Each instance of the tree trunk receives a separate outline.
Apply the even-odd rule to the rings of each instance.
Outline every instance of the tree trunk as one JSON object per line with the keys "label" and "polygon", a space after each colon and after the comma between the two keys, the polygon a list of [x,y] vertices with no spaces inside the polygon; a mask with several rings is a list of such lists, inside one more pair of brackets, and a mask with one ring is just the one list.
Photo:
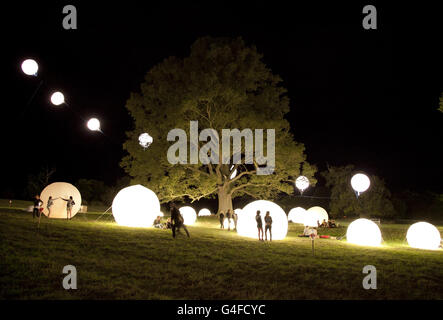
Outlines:
{"label": "tree trunk", "polygon": [[233,212],[232,199],[230,192],[228,190],[229,186],[226,184],[227,185],[219,186],[218,191],[218,209],[217,214],[218,214],[222,211],[225,215],[228,209],[230,209],[232,213]]}

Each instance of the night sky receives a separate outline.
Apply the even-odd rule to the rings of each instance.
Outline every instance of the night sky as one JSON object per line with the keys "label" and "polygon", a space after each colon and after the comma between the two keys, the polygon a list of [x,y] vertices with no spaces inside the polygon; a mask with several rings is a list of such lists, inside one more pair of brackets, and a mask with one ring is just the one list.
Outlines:
{"label": "night sky", "polygon": [[[20,3],[2,8],[2,51],[6,53],[2,70],[6,75],[2,93],[2,168],[1,191],[19,193],[25,188],[27,175],[38,172],[42,166],[57,167],[53,181],[74,182],[80,178],[99,179],[110,185],[125,174],[118,164],[124,153],[121,146],[133,122],[124,107],[131,91],[137,91],[148,70],[169,56],[183,57],[189,54],[191,44],[200,36],[240,36],[250,45],[255,45],[264,56],[264,61],[274,72],[282,77],[290,98],[291,111],[288,115],[296,140],[305,144],[308,160],[323,170],[328,165],[354,164],[360,170],[383,177],[391,190],[405,190],[443,192],[443,152],[443,114],[438,111],[438,100],[443,90],[443,22],[440,9],[429,4],[410,6],[398,3],[388,8],[377,1],[351,5],[314,3],[310,7],[274,2],[245,2],[241,7],[235,2],[206,2],[186,1],[149,6],[134,2],[99,2],[95,5],[71,1],[46,5],[42,2]],[[378,11],[378,30],[364,30],[362,26],[364,4],[375,4]],[[78,13],[78,30],[64,30],[62,8],[68,4],[76,5]],[[36,59],[40,66],[38,79],[24,75],[19,68],[22,60],[30,57]],[[63,92],[70,107],[53,107],[49,101],[50,94],[57,89]],[[105,135],[87,130],[85,120],[93,116],[99,118]],[[25,109],[26,104],[41,80],[45,80],[30,106]]]}

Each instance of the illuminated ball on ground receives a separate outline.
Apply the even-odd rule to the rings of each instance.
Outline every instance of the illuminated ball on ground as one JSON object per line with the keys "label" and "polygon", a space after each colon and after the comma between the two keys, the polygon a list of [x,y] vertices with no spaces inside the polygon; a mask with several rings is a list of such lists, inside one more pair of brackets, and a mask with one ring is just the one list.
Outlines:
{"label": "illuminated ball on ground", "polygon": [[439,249],[441,238],[439,230],[433,225],[429,223],[425,222],[418,222],[410,226],[407,232],[406,238],[409,245],[414,248],[434,250]]}
{"label": "illuminated ball on ground", "polygon": [[200,210],[198,214],[198,216],[210,216],[211,214],[210,210],[205,208],[204,208]]}
{"label": "illuminated ball on ground", "polygon": [[354,221],[348,226],[346,236],[348,242],[359,245],[368,246],[378,246],[382,243],[382,238],[380,230],[376,223],[367,219],[361,218]]}
{"label": "illuminated ball on ground", "polygon": [[179,210],[184,220],[184,224],[187,225],[192,225],[196,222],[197,216],[196,212],[193,208],[189,206],[184,206],[186,207],[181,207]]}
{"label": "illuminated ball on ground", "polygon": [[267,211],[269,211],[273,221],[272,226],[272,240],[281,240],[286,237],[288,229],[288,222],[286,214],[280,206],[270,201],[264,200],[258,200],[250,203],[244,207],[240,214],[238,214],[238,218],[237,231],[239,235],[252,238],[258,239],[257,225],[255,218],[257,210],[260,210],[262,219],[263,229],[265,228],[264,218]]}
{"label": "illuminated ball on ground", "polygon": [[295,223],[303,224],[306,215],[306,211],[304,208],[300,207],[297,207],[290,210],[288,216],[288,221]]}
{"label": "illuminated ball on ground", "polygon": [[90,129],[92,131],[100,131],[100,121],[96,118],[90,118],[92,119],[88,120],[87,125],[88,129]]}
{"label": "illuminated ball on ground", "polygon": [[38,65],[36,61],[32,59],[26,59],[21,65],[22,70],[25,74],[30,75],[37,75],[38,69]]}
{"label": "illuminated ball on ground", "polygon": [[115,219],[116,223],[122,226],[137,227],[152,227],[154,220],[160,215],[160,203],[155,193],[151,190],[141,185],[133,185],[120,190],[115,197],[112,204],[112,212]]}
{"label": "illuminated ball on ground", "polygon": [[64,95],[60,92],[54,92],[51,96],[50,101],[51,99],[52,104],[58,106],[64,103],[65,102]]}
{"label": "illuminated ball on ground", "polygon": [[351,179],[351,185],[353,189],[359,193],[361,193],[365,191],[369,188],[370,184],[370,180],[369,179],[365,174],[359,173],[357,174],[355,174]]}
{"label": "illuminated ball on ground", "polygon": [[67,212],[67,201],[62,200],[64,199],[68,200],[71,195],[73,197],[74,205],[71,210],[71,218],[75,216],[79,212],[81,205],[81,195],[79,191],[76,187],[69,183],[63,182],[55,182],[45,187],[41,193],[40,197],[43,203],[43,212],[47,217],[49,213],[47,206],[49,197],[52,196],[53,204],[51,207],[51,213],[49,218],[56,218],[65,219],[68,217]]}
{"label": "illuminated ball on ground", "polygon": [[326,210],[319,206],[316,206],[309,208],[307,211],[308,218],[311,223],[312,220],[314,224],[315,223],[316,224],[311,226],[317,226],[317,220],[320,224],[324,221],[322,220],[326,220],[327,223],[329,219],[329,218]]}

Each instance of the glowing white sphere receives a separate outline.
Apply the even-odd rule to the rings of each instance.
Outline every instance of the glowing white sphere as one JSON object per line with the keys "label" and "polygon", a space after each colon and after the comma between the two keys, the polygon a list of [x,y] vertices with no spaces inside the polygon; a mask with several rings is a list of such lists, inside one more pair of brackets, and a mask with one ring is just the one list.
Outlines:
{"label": "glowing white sphere", "polygon": [[230,177],[230,179],[232,179],[236,177],[237,173],[237,169],[235,169],[232,173]]}
{"label": "glowing white sphere", "polygon": [[36,61],[32,59],[28,59],[22,62],[24,63],[21,64],[21,68],[24,73],[28,75],[37,75],[38,69],[38,65]]}
{"label": "glowing white sphere", "polygon": [[54,92],[51,96],[50,101],[51,99],[52,104],[53,104],[57,106],[63,104],[65,102],[64,95],[60,92]]}
{"label": "glowing white sphere", "polygon": [[156,194],[151,190],[141,185],[134,185],[121,189],[115,197],[112,204],[112,212],[115,219],[116,223],[122,226],[137,227],[152,227],[154,220],[160,215],[160,203]]}
{"label": "glowing white sphere", "polygon": [[81,205],[81,195],[79,191],[76,187],[69,183],[63,182],[56,182],[52,183],[45,187],[41,193],[40,197],[43,202],[43,212],[47,217],[49,212],[47,208],[47,203],[50,195],[53,200],[53,204],[51,207],[51,211],[50,218],[60,218],[67,219],[67,202],[62,199],[67,199],[71,196],[73,197],[74,205],[71,210],[71,217],[73,217],[79,212]]}
{"label": "glowing white sphere", "polygon": [[141,133],[138,139],[139,140],[139,144],[144,148],[145,148],[149,147],[152,143],[153,142],[153,138],[147,133]]}
{"label": "glowing white sphere", "polygon": [[288,214],[288,221],[290,221],[294,223],[304,224],[305,217],[306,213],[306,211],[304,208],[300,207],[296,207],[296,208],[291,209]]}
{"label": "glowing white sphere", "polygon": [[196,212],[193,208],[189,206],[184,206],[186,207],[181,207],[179,210],[184,220],[184,224],[187,225],[192,225],[196,222],[197,216]]}
{"label": "glowing white sphere", "polygon": [[379,246],[382,241],[381,233],[379,228],[376,223],[367,219],[361,218],[354,221],[348,226],[346,236],[348,242],[359,245],[370,246]]}
{"label": "glowing white sphere", "polygon": [[241,214],[242,210],[243,209],[238,208],[233,211],[238,215]]}
{"label": "glowing white sphere", "polygon": [[359,173],[353,176],[351,180],[351,185],[354,190],[360,193],[364,192],[365,191],[369,188],[370,184],[370,182],[369,178],[365,174]]}
{"label": "glowing white sphere", "polygon": [[307,177],[303,176],[299,176],[296,180],[295,184],[297,188],[301,191],[303,191],[309,187],[309,179]]}
{"label": "glowing white sphere", "polygon": [[280,206],[270,201],[264,200],[257,200],[246,205],[238,216],[237,231],[239,235],[252,238],[258,239],[257,225],[255,218],[257,210],[260,210],[264,230],[265,225],[264,218],[267,211],[269,211],[273,221],[272,226],[272,240],[281,240],[286,237],[288,229],[288,222],[286,214]]}
{"label": "glowing white sphere", "polygon": [[211,216],[211,213],[209,209],[204,208],[200,210],[198,214],[198,216]]}
{"label": "glowing white sphere", "polygon": [[326,210],[321,207],[317,206],[315,206],[308,209],[305,216],[307,220],[306,220],[308,224],[304,224],[310,226],[318,226],[318,222],[321,224],[324,220],[328,221],[329,219],[328,215]]}
{"label": "glowing white sphere", "polygon": [[440,233],[438,229],[433,225],[429,223],[425,222],[419,222],[415,223],[409,227],[406,237],[409,245],[414,248],[434,250],[438,249],[440,245],[441,239]]}
{"label": "glowing white sphere", "polygon": [[99,120],[95,118],[91,118],[87,123],[87,127],[92,131],[100,131],[100,122]]}

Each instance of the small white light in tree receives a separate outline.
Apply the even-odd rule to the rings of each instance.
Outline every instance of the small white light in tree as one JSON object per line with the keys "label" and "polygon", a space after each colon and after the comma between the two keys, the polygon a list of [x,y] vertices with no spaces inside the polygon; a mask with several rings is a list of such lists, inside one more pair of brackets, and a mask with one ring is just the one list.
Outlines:
{"label": "small white light in tree", "polygon": [[100,121],[96,118],[91,118],[87,123],[87,127],[92,131],[100,131]]}
{"label": "small white light in tree", "polygon": [[300,193],[301,193],[308,188],[310,183],[308,178],[304,176],[299,176],[296,180],[295,184],[298,189],[299,189]]}
{"label": "small white light in tree", "polygon": [[153,140],[153,138],[147,133],[144,133],[140,134],[138,139],[141,146],[146,149],[147,148],[152,144]]}
{"label": "small white light in tree", "polygon": [[357,196],[358,195],[363,192],[364,192],[368,189],[370,185],[370,181],[368,177],[364,174],[360,173],[356,174],[351,178],[351,185],[353,189],[357,192]]}
{"label": "small white light in tree", "polygon": [[211,216],[211,213],[209,209],[204,208],[200,210],[198,214],[199,218],[201,216]]}
{"label": "small white light in tree", "polygon": [[36,61],[32,59],[26,59],[26,60],[22,62],[21,67],[22,70],[25,74],[30,75],[36,76],[38,71],[38,65]]}
{"label": "small white light in tree", "polygon": [[382,239],[381,233],[379,228],[376,223],[367,219],[361,218],[354,221],[348,226],[346,236],[348,242],[359,245],[368,246],[380,246]]}
{"label": "small white light in tree", "polygon": [[184,206],[186,207],[181,207],[179,210],[184,220],[184,224],[187,225],[193,225],[196,221],[197,217],[197,213],[196,212],[193,208],[189,206]]}
{"label": "small white light in tree", "polygon": [[60,92],[57,91],[52,94],[50,99],[52,103],[53,104],[57,106],[58,106],[64,103],[65,102],[64,95]]}
{"label": "small white light in tree", "polygon": [[410,226],[407,232],[406,238],[409,245],[414,248],[433,250],[437,250],[439,247],[441,242],[441,238],[439,230],[433,225],[429,223],[425,222],[418,222]]}

